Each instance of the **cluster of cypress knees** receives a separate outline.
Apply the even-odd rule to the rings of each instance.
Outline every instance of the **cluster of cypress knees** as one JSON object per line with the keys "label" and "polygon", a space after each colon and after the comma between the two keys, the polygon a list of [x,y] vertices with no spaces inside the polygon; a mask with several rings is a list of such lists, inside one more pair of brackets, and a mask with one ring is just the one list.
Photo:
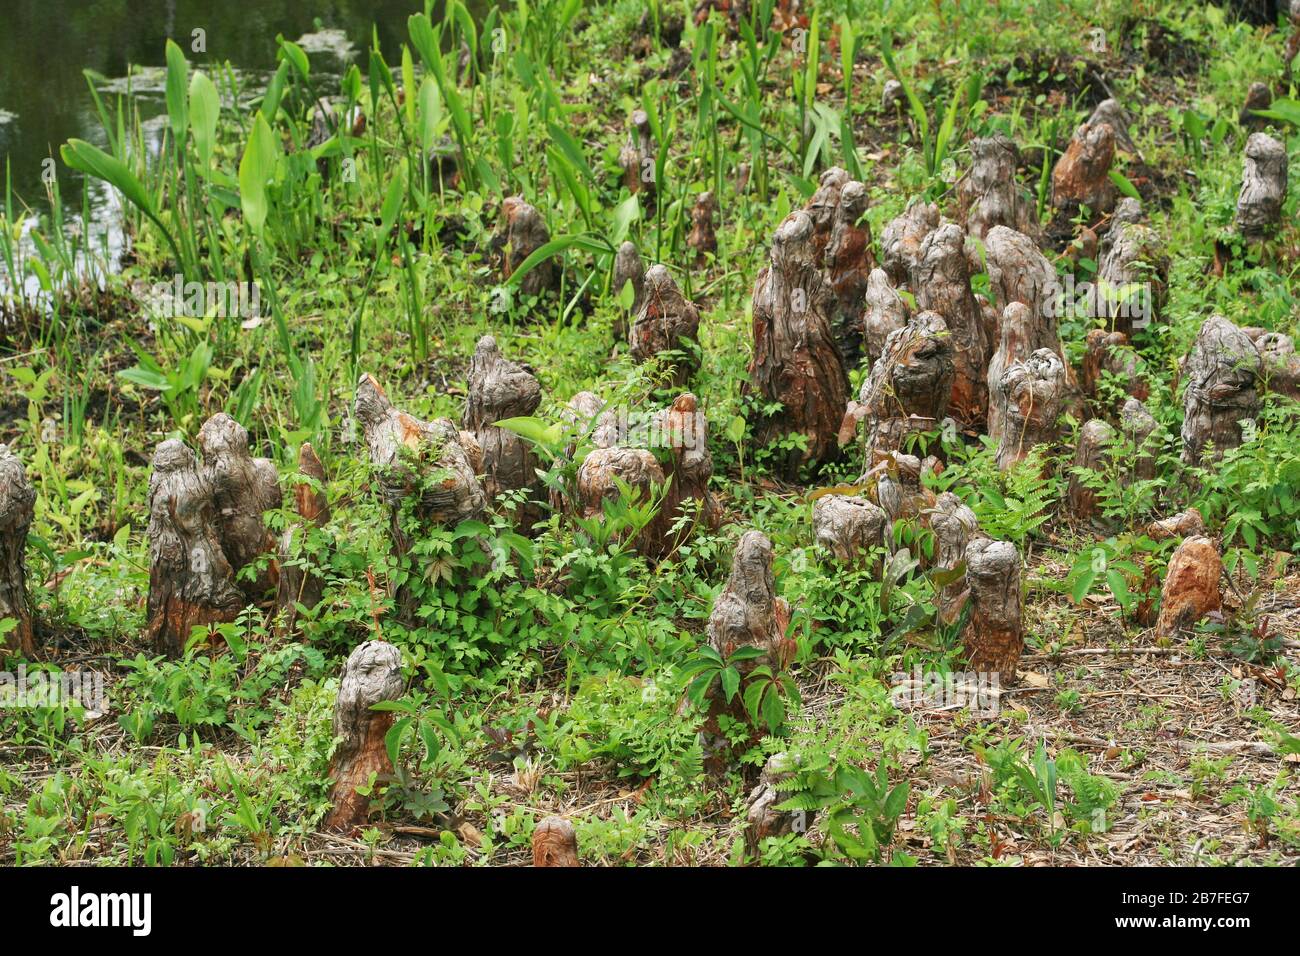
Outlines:
{"label": "cluster of cypress knees", "polygon": [[[1127,311],[1099,299],[1108,328],[1089,332],[1080,370],[1067,361],[1057,329],[1057,269],[1045,254],[1032,199],[1017,181],[1018,148],[1003,135],[974,140],[950,220],[935,205],[916,201],[883,229],[877,248],[864,219],[869,191],[841,168],[826,169],[812,198],[779,225],[753,289],[753,355],[744,389],[777,410],[750,424],[760,445],[797,435],[775,468],[791,479],[861,448],[863,473],[854,493],[820,495],[812,505],[815,542],[833,561],[857,566],[894,547],[893,524],[903,518],[921,522],[936,536],[935,568],[953,573],[939,594],[940,618],[954,624],[968,610],[962,638],[970,668],[1013,684],[1023,644],[1021,558],[1013,543],[988,539],[959,495],[929,491],[922,476],[943,470],[942,460],[905,453],[909,434],[947,429],[992,437],[1002,470],[1024,459],[1035,445],[1055,442],[1063,412],[1082,420],[1075,465],[1097,470],[1112,439],[1121,432],[1140,450],[1130,477],[1154,476],[1149,440],[1156,428]],[[479,340],[470,365],[464,421],[422,421],[397,408],[370,374],[357,384],[352,413],[370,455],[377,492],[390,510],[394,552],[409,552],[411,525],[397,519],[404,506],[422,528],[445,527],[482,516],[502,493],[524,490],[527,503],[515,513],[522,531],[532,530],[547,504],[561,512],[597,519],[622,485],[662,499],[657,516],[629,543],[652,561],[665,557],[696,527],[718,528],[725,514],[708,487],[713,470],[697,398],[686,389],[699,366],[699,314],[662,263],[646,268],[634,243],[617,250],[613,285],[634,294],[620,329],[636,362],[656,362],[678,397],[654,418],[667,455],[630,445],[615,413],[590,391],[572,396],[563,408],[591,445],[569,490],[544,490],[531,444],[495,422],[536,412],[543,390],[532,370],[505,357],[491,335]],[[251,455],[247,429],[220,413],[198,432],[199,454],[175,438],[157,446],[149,484],[150,579],[145,636],[158,652],[179,657],[195,626],[231,621],[249,605],[275,603],[283,629],[323,599],[324,583],[293,556],[296,536],[330,520],[325,471],[310,444],[302,445],[292,495],[299,521],[276,540],[262,518],[284,500],[274,464]],[[1157,316],[1164,305],[1169,259],[1136,198],[1120,198],[1108,173],[1118,148],[1133,148],[1121,107],[1107,99],[1075,133],[1052,174],[1052,205],[1068,218],[1085,206],[1093,222],[1079,228],[1061,256],[1097,261],[1097,281],[1116,289],[1147,282]],[[1183,458],[1197,464],[1243,442],[1241,422],[1257,415],[1265,386],[1300,398],[1300,363],[1290,336],[1234,324],[1217,314],[1205,321],[1184,364]],[[393,716],[370,707],[404,693],[400,652],[380,639],[358,645],[346,662],[335,712],[334,805],[326,826],[346,830],[364,821],[369,803],[356,789],[392,770],[383,742]],[[725,658],[744,646],[762,650],[739,669],[788,665],[790,607],[776,593],[771,542],[758,530],[741,534],[730,575],[707,623],[707,642]],[[0,444],[0,615],[18,623],[5,639],[12,650],[34,655],[39,643],[25,583],[24,546],[36,496],[19,459]],[[1156,631],[1169,635],[1219,606],[1219,553],[1195,510],[1150,525],[1153,537],[1183,536],[1165,580]],[[1288,176],[1285,147],[1262,131],[1248,139],[1236,222],[1246,239],[1267,238],[1278,226]],[[540,213],[521,197],[508,197],[495,245],[503,278],[550,238]],[[793,817],[775,809],[790,760],[780,753],[765,767],[749,803],[749,840],[789,831]],[[655,149],[645,119],[635,116],[621,159],[627,187],[653,203],[653,180],[640,174]],[[533,849],[537,865],[573,865],[577,860],[572,823],[552,816],[537,826]],[[712,697],[702,732],[707,767],[724,769],[733,751],[718,725],[723,715],[743,721],[742,702]],[[717,198],[704,192],[693,211],[689,244],[700,262],[716,249]],[[560,263],[549,258],[522,277],[522,292],[542,296],[559,283]],[[1082,520],[1097,515],[1095,495],[1075,476],[1069,486],[1069,507]],[[1125,382],[1128,394],[1120,407],[1107,407],[1097,386],[1106,372]],[[847,367],[871,363],[858,397],[850,396]],[[399,614],[413,615],[414,601],[397,586],[392,596]],[[987,274],[989,295],[974,293],[971,277]]]}

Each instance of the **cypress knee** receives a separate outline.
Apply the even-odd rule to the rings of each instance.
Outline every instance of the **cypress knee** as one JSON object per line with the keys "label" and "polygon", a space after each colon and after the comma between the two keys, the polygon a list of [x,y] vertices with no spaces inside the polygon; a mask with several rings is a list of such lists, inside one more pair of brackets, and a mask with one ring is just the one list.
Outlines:
{"label": "cypress knee", "polygon": [[1222,316],[1213,315],[1203,323],[1191,351],[1184,362],[1183,375],[1187,382],[1184,397],[1184,419],[1182,428],[1183,460],[1191,465],[1200,463],[1207,445],[1213,444],[1215,460],[1242,443],[1242,420],[1255,418],[1260,408],[1257,387],[1262,361],[1254,343],[1245,332]]}
{"label": "cypress knee", "polygon": [[29,657],[36,651],[34,620],[26,585],[25,552],[28,532],[34,516],[35,491],[27,477],[22,462],[4,445],[0,443],[0,618],[13,618],[16,626],[2,639],[0,650],[15,651]]}
{"label": "cypress knee", "polygon": [[756,390],[764,399],[782,404],[780,410],[764,419],[756,430],[758,443],[765,446],[794,433],[807,436],[806,450],[793,449],[784,458],[782,470],[787,477],[794,477],[804,463],[821,464],[838,456],[838,434],[849,390],[848,378],[828,321],[834,301],[814,261],[812,220],[801,210],[787,217],[775,234],[769,266],[759,272],[753,294],[753,331],[754,353],[744,391]]}
{"label": "cypress knee", "polygon": [[980,538],[970,543],[966,551],[966,583],[970,596],[971,613],[963,635],[963,643],[969,664],[975,672],[998,674],[1001,685],[1008,686],[1016,682],[1018,664],[1023,648],[1021,577],[1020,556],[1013,543]]}
{"label": "cypress knee", "polygon": [[[699,311],[696,306],[684,297],[665,265],[655,264],[645,273],[642,300],[629,333],[629,343],[632,356],[639,363],[645,363],[663,356],[669,376],[668,387],[683,387],[699,367],[698,344]],[[679,353],[670,357],[664,353]]]}
{"label": "cypress knee", "polygon": [[334,735],[341,738],[331,760],[330,775],[334,782],[331,794],[333,806],[324,823],[327,830],[348,831],[363,824],[368,816],[370,797],[357,792],[357,788],[370,786],[372,773],[381,782],[390,779],[394,770],[385,745],[385,736],[394,723],[393,712],[371,710],[376,703],[400,699],[404,690],[400,652],[393,645],[372,639],[360,645],[348,657],[340,684],[334,715]]}
{"label": "cypress knee", "polygon": [[1211,539],[1201,536],[1185,538],[1171,557],[1161,596],[1161,607],[1156,629],[1157,638],[1169,638],[1180,630],[1188,628],[1212,611],[1221,608],[1220,578],[1222,565],[1218,549]]}
{"label": "cypress knee", "polygon": [[235,573],[221,546],[221,531],[213,487],[191,449],[178,439],[163,441],[155,452],[149,483],[149,518],[150,576],[145,637],[157,653],[179,658],[195,626],[234,621],[245,605],[245,599],[235,581]]}

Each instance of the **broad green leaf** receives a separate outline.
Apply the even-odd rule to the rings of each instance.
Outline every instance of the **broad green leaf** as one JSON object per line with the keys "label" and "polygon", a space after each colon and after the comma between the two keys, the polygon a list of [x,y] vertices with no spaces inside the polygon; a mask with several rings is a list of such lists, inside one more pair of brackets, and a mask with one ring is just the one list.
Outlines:
{"label": "broad green leaf", "polygon": [[165,46],[166,72],[165,95],[170,125],[174,140],[178,149],[183,149],[188,123],[187,97],[188,81],[188,65],[180,48],[173,40],[167,39]]}
{"label": "broad green leaf", "polygon": [[220,113],[220,100],[216,87],[208,76],[201,71],[195,73],[191,80],[189,90],[189,109],[192,131],[197,152],[205,170],[210,163],[215,150],[216,136]]}

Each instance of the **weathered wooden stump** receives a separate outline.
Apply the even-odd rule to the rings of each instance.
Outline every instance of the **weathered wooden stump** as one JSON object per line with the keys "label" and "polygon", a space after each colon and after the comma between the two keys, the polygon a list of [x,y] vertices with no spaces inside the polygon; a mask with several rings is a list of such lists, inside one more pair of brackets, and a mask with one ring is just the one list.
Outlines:
{"label": "weathered wooden stump", "polygon": [[1138,398],[1130,397],[1125,402],[1120,414],[1120,426],[1125,439],[1134,446],[1135,454],[1130,474],[1133,481],[1154,479],[1156,475],[1158,449],[1156,443],[1159,424],[1143,403]]}
{"label": "weathered wooden stump", "polygon": [[[518,195],[504,199],[501,208],[501,224],[492,241],[493,248],[499,253],[501,279],[507,280],[529,256],[550,241],[549,231],[538,210]],[[544,291],[558,288],[560,274],[555,257],[548,257],[530,270],[519,283],[520,292],[526,295],[538,295]]]}
{"label": "weathered wooden stump", "polygon": [[1254,132],[1262,132],[1268,124],[1268,119],[1256,115],[1255,111],[1268,110],[1272,104],[1272,93],[1267,84],[1260,82],[1252,82],[1249,88],[1239,115],[1239,124],[1245,129]]}
{"label": "weathered wooden stump", "polygon": [[[629,332],[629,343],[632,356],[639,364],[663,357],[664,367],[669,376],[668,387],[683,387],[699,367],[698,344],[699,311],[696,306],[684,297],[665,265],[655,264],[647,271],[644,279],[642,301]],[[680,353],[670,357],[667,352]]]}
{"label": "weathered wooden stump", "polygon": [[654,142],[649,117],[645,110],[639,108],[633,112],[626,142],[619,154],[619,164],[623,172],[623,184],[633,196],[640,194],[647,207],[653,209],[656,201],[655,165],[657,153]]}
{"label": "weathered wooden stump", "polygon": [[536,824],[532,837],[533,863],[534,867],[579,867],[576,835],[572,822],[565,817],[553,815],[544,818]]}
{"label": "weathered wooden stump", "polygon": [[909,282],[920,261],[922,243],[929,234],[939,227],[941,219],[938,207],[932,203],[915,202],[883,228],[881,235],[882,266],[895,286],[899,287]]}
{"label": "weathered wooden stump", "polygon": [[[506,419],[532,415],[541,402],[541,384],[528,368],[506,359],[492,336],[483,336],[477,343],[468,374],[467,399],[463,425],[474,437],[481,450],[482,460],[478,473],[483,475],[483,489],[489,501],[506,491],[524,489],[532,493],[538,491],[537,458],[531,444],[516,433],[497,427],[495,423]],[[530,502],[519,514],[521,527],[526,533],[542,514],[535,502]]]}
{"label": "weathered wooden stump", "polygon": [[1215,460],[1242,443],[1242,420],[1255,418],[1260,407],[1257,388],[1262,359],[1254,344],[1242,330],[1221,315],[1213,315],[1203,323],[1191,351],[1184,361],[1183,375],[1187,382],[1184,397],[1184,419],[1182,428],[1183,460],[1190,464],[1200,463],[1207,445],[1213,444]]}
{"label": "weathered wooden stump", "polygon": [[1031,236],[1037,235],[1039,231],[1033,199],[1016,179],[1016,170],[1019,163],[1019,153],[1015,143],[1003,134],[997,133],[990,137],[973,139],[970,145],[972,157],[971,166],[958,188],[958,205],[964,211],[963,224],[970,237],[982,238],[994,226],[1001,225]]}
{"label": "weathered wooden stump", "polygon": [[830,241],[840,203],[842,188],[852,180],[847,171],[837,166],[824,170],[819,177],[819,186],[802,209],[812,221],[813,231],[811,242],[814,263],[820,268],[824,264],[826,248]]}
{"label": "weathered wooden stump", "polygon": [[864,184],[850,180],[841,187],[830,236],[824,255],[823,273],[835,298],[836,307],[832,320],[832,329],[846,367],[855,367],[861,359],[863,341],[862,310],[864,297],[874,265],[869,225],[860,221],[867,210],[867,190]]}
{"label": "weathered wooden stump", "polygon": [[763,839],[806,831],[808,822],[804,811],[778,810],[777,806],[791,798],[792,792],[783,787],[793,780],[797,767],[791,755],[783,752],[770,756],[759,777],[758,782],[749,795],[745,805],[746,821],[745,839],[747,850],[752,857],[759,853]]}
{"label": "weathered wooden stump", "polygon": [[1020,556],[1013,543],[979,538],[969,543],[966,552],[966,579],[971,611],[963,636],[963,642],[969,665],[977,673],[997,674],[1001,686],[1011,686],[1017,681],[1017,667],[1023,648],[1021,576]]}
{"label": "weathered wooden stump", "polygon": [[697,265],[703,264],[709,256],[717,253],[717,241],[714,221],[718,211],[718,203],[712,191],[704,191],[699,194],[691,210],[691,229],[688,235],[687,244],[695,253],[695,260]]}
{"label": "weathered wooden stump", "polygon": [[[768,665],[778,669],[787,655],[785,633],[790,617],[789,605],[776,594],[772,568],[773,553],[770,541],[760,532],[752,530],[742,535],[734,554],[732,571],[726,585],[715,601],[706,629],[708,643],[725,661],[742,647],[759,648],[763,655],[735,664],[743,680],[759,665]],[[731,745],[719,725],[719,718],[724,714],[741,723],[749,723],[741,693],[728,701],[719,680],[710,687],[707,716],[701,730],[705,768],[715,775],[724,772],[731,753]]]}
{"label": "weathered wooden stump", "polygon": [[1115,438],[1115,429],[1104,420],[1094,419],[1085,423],[1081,428],[1067,492],[1069,507],[1076,517],[1082,520],[1090,520],[1098,515],[1097,493],[1085,483],[1084,477],[1078,473],[1078,468],[1094,474],[1101,474],[1104,470],[1106,458]]}
{"label": "weathered wooden stump", "polygon": [[753,332],[754,350],[745,391],[754,390],[766,400],[781,403],[781,410],[763,420],[756,429],[757,442],[763,446],[795,433],[807,437],[807,449],[790,451],[778,465],[785,476],[795,476],[802,465],[825,463],[838,455],[838,434],[849,389],[847,375],[829,324],[834,299],[814,260],[812,219],[801,210],[788,216],[775,233],[769,265],[759,272],[753,292]]}
{"label": "weathered wooden stump", "polygon": [[1297,355],[1293,338],[1283,333],[1267,332],[1255,340],[1261,359],[1262,384],[1269,391],[1295,399],[1300,399],[1300,355]]}
{"label": "weathered wooden stump", "polygon": [[326,830],[349,831],[363,824],[368,816],[370,797],[357,792],[359,787],[369,787],[373,773],[379,783],[391,779],[394,769],[385,745],[385,736],[394,723],[393,712],[371,710],[376,703],[398,700],[404,692],[401,655],[394,645],[372,639],[356,647],[349,657],[341,680],[334,713],[334,734],[341,739],[331,759],[330,776],[334,782],[331,794],[333,806],[324,823]]}
{"label": "weathered wooden stump", "polygon": [[1062,290],[1056,271],[1029,236],[1004,226],[993,226],[985,237],[986,266],[995,307],[1004,315],[1011,304],[1020,303],[1029,310],[1028,316],[1018,315],[1017,320],[1023,323],[1024,334],[1019,338],[1029,344],[1030,350],[1049,349],[1065,360],[1057,322],[1061,304],[1055,300]]}
{"label": "weathered wooden stump", "polygon": [[918,313],[905,327],[890,334],[881,355],[874,364],[860,391],[858,405],[850,414],[867,420],[867,459],[878,453],[900,449],[906,436],[915,431],[932,431],[940,426],[953,392],[954,366],[952,338],[942,317],[934,311]]}
{"label": "weathered wooden stump", "polygon": [[990,350],[985,334],[982,311],[971,290],[969,265],[965,248],[965,234],[956,223],[942,224],[923,240],[912,283],[919,310],[936,312],[943,318],[951,337],[954,374],[948,410],[959,423],[969,425],[983,423],[987,414],[988,393],[986,371]]}
{"label": "weathered wooden stump", "polygon": [[992,391],[991,402],[998,407],[995,418],[1000,432],[989,436],[998,442],[997,465],[1002,470],[1024,459],[1035,445],[1051,443],[1057,435],[1056,423],[1064,407],[1067,387],[1065,368],[1056,353],[1047,349],[1038,349],[1026,361],[1013,363],[1004,372]]}
{"label": "weathered wooden stump", "polygon": [[245,598],[235,581],[235,573],[222,548],[219,517],[213,487],[191,449],[177,439],[162,441],[155,453],[149,483],[149,511],[150,579],[145,637],[158,653],[179,658],[195,626],[234,621],[245,605]]}
{"label": "weathered wooden stump", "polygon": [[1098,317],[1112,319],[1112,329],[1128,335],[1159,317],[1166,301],[1170,261],[1161,239],[1145,221],[1140,201],[1127,196],[1119,202],[1106,235],[1102,242],[1097,274]]}
{"label": "weathered wooden stump", "polygon": [[1205,534],[1204,521],[1198,509],[1193,507],[1169,517],[1152,522],[1146,527],[1146,534],[1154,540],[1159,541],[1180,537],[1200,536]]}
{"label": "weathered wooden stump", "polygon": [[1143,401],[1149,396],[1150,387],[1144,373],[1141,360],[1137,353],[1128,343],[1128,338],[1123,332],[1092,329],[1087,333],[1082,368],[1082,389],[1088,397],[1096,398],[1105,374],[1113,375],[1121,381],[1128,395]]}
{"label": "weathered wooden stump", "polygon": [[1190,627],[1209,613],[1221,607],[1220,579],[1222,564],[1218,549],[1213,540],[1202,535],[1185,538],[1171,557],[1161,596],[1161,606],[1156,631],[1157,638],[1170,638],[1179,631]]}
{"label": "weathered wooden stump", "polygon": [[[657,447],[667,449],[668,457],[662,468],[668,484],[658,515],[646,530],[645,549],[655,557],[661,557],[673,550],[688,537],[696,525],[715,531],[721,521],[721,510],[709,487],[713,464],[707,441],[708,424],[695,396],[688,392],[677,397],[671,405],[656,416],[650,428]],[[689,515],[693,522],[679,530],[673,529]]]}
{"label": "weathered wooden stump", "polygon": [[865,307],[862,316],[864,357],[872,364],[882,353],[889,335],[907,324],[909,312],[906,305],[890,282],[887,274],[882,268],[876,268],[870,273],[864,295]]}
{"label": "weathered wooden stump", "polygon": [[1087,122],[1089,126],[1104,124],[1110,126],[1113,132],[1116,146],[1130,153],[1137,153],[1136,147],[1130,136],[1126,114],[1116,99],[1108,98],[1097,105]]}
{"label": "weathered wooden stump", "polygon": [[[666,481],[664,472],[652,453],[644,449],[612,446],[592,450],[583,461],[577,472],[577,507],[582,517],[589,519],[603,517],[605,501],[617,501],[621,492],[619,481],[625,483],[639,503],[644,504],[653,499],[656,488],[663,489]],[[660,553],[660,543],[647,540],[648,525],[636,543],[638,550],[648,554]]]}
{"label": "weathered wooden stump", "polygon": [[[938,496],[934,505],[928,512],[928,523],[935,537],[936,545],[935,567],[939,571],[955,574],[965,561],[968,546],[978,533],[978,523],[974,512],[953,492],[943,492]],[[969,596],[964,573],[959,577],[946,583],[939,590],[937,601],[940,621],[946,625],[951,625],[957,621]]]}
{"label": "weathered wooden stump", "polygon": [[[447,418],[424,422],[394,407],[374,377],[363,373],[356,389],[353,413],[355,422],[361,426],[382,501],[390,508],[390,528],[395,556],[403,563],[409,553],[413,535],[421,529],[436,527],[451,528],[460,522],[481,517],[487,506],[487,498],[477,477],[473,454],[482,450],[467,446],[466,438]],[[409,590],[403,586],[391,589],[400,614],[409,617],[414,611]]]}
{"label": "weathered wooden stump", "polygon": [[[274,551],[277,543],[263,522],[263,513],[282,505],[282,493],[274,463],[265,458],[253,458],[250,453],[248,431],[224,412],[210,418],[199,431],[198,441],[203,457],[203,469],[210,486],[216,511],[221,546],[227,560],[237,576],[242,569],[253,563],[263,554]],[[278,569],[273,565],[250,580],[239,580],[248,602],[255,602],[277,586]]]}
{"label": "weathered wooden stump", "polygon": [[847,565],[858,566],[871,559],[871,550],[887,547],[885,536],[888,519],[883,509],[865,498],[849,495],[830,494],[819,497],[814,503],[812,515],[814,534],[817,545],[831,555],[834,560]]}
{"label": "weathered wooden stump", "polygon": [[631,304],[626,310],[621,310],[614,324],[614,333],[617,340],[626,340],[630,319],[641,310],[644,294],[645,267],[636,245],[630,241],[624,241],[616,254],[612,279],[614,294],[621,296],[625,287],[630,283],[633,296]]}
{"label": "weathered wooden stump", "polygon": [[1251,239],[1266,239],[1275,236],[1280,225],[1282,204],[1286,193],[1288,176],[1286,148],[1282,143],[1265,133],[1252,133],[1246,144],[1242,184],[1236,208],[1236,222],[1242,234]]}
{"label": "weathered wooden stump", "polygon": [[31,656],[36,650],[34,619],[26,585],[25,553],[28,532],[34,516],[35,490],[28,479],[22,462],[4,445],[0,443],[0,618],[12,618],[16,625],[3,639],[0,649]]}
{"label": "weathered wooden stump", "polygon": [[1108,175],[1114,158],[1116,135],[1110,123],[1103,122],[1094,124],[1085,123],[1077,129],[1052,172],[1052,203],[1057,209],[1072,213],[1080,206],[1086,206],[1094,217],[1109,212],[1114,206],[1117,192]]}

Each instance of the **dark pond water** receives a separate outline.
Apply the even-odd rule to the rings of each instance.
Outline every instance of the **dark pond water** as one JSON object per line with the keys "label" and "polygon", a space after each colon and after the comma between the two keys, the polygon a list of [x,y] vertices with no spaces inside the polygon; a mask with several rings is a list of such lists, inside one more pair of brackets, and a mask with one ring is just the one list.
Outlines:
{"label": "dark pond water", "polygon": [[[203,68],[228,60],[238,69],[259,72],[274,68],[277,33],[292,40],[315,33],[323,46],[351,43],[362,67],[373,27],[387,59],[396,62],[409,14],[423,10],[423,0],[221,0],[3,0],[0,4],[0,176],[7,160],[15,194],[35,209],[43,204],[42,160],[58,156],[58,147],[72,137],[104,141],[82,69],[90,69],[110,80],[125,78],[131,65],[162,66],[165,40],[170,36],[183,48],[193,67]],[[80,182],[55,162],[66,209],[80,208]],[[139,106],[145,118],[161,110],[161,100],[148,92],[150,84],[147,73],[132,85],[145,90]],[[201,30],[206,52],[193,51],[196,30]],[[110,82],[108,90],[124,88]],[[439,3],[433,16],[442,15]]]}

